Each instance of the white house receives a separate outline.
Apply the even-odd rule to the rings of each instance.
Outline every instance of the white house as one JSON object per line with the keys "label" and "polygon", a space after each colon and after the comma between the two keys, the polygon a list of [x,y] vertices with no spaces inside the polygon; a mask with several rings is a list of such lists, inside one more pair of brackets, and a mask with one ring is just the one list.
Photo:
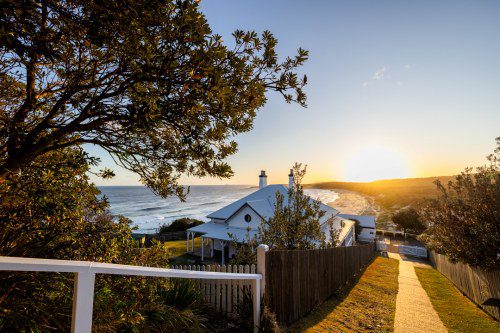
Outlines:
{"label": "white house", "polygon": [[360,228],[361,226],[361,231],[356,237],[359,242],[374,242],[376,237],[376,220],[375,216],[367,215],[338,214],[340,217],[354,221],[359,223]]}
{"label": "white house", "polygon": [[[267,185],[267,177],[264,170],[259,177],[259,189],[248,195],[208,215],[210,221],[187,230],[187,246],[188,252],[194,252],[194,238],[200,235],[202,240],[201,255],[202,261],[206,257],[220,257],[222,264],[228,259],[234,257],[236,249],[230,244],[234,241],[245,243],[247,239],[247,234],[251,237],[257,234],[262,220],[266,220],[273,216],[276,199],[276,192],[280,192],[284,196],[285,204],[288,199],[288,188],[284,185]],[[325,237],[329,240],[330,232],[328,221],[332,216],[334,228],[340,231],[339,241],[341,245],[350,246],[355,242],[354,222],[339,216],[339,212],[333,208],[321,203],[321,209],[327,213],[320,221]],[[289,175],[289,187],[294,185],[293,174],[292,171]]]}

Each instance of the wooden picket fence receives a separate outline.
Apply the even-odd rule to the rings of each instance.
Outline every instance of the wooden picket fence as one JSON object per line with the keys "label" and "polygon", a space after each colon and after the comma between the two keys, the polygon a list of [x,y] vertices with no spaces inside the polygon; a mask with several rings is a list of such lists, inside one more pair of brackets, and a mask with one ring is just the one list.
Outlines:
{"label": "wooden picket fence", "polygon": [[470,299],[499,321],[500,319],[500,270],[488,271],[459,262],[453,263],[444,255],[430,251],[429,255],[432,263],[437,270],[445,276],[461,291]]}
{"label": "wooden picket fence", "polygon": [[266,291],[270,308],[276,315],[279,323],[286,326],[301,318],[344,286],[357,275],[361,274],[363,269],[371,262],[376,252],[375,244],[367,244],[354,246],[312,250],[279,250],[266,253]]}
{"label": "wooden picket fence", "polygon": [[[251,281],[239,280],[195,280],[195,283],[200,289],[205,298],[206,302],[212,305],[215,310],[224,314],[236,314],[236,306],[241,302],[248,299],[243,298],[245,292],[251,301],[252,290]],[[177,269],[200,271],[222,272],[233,273],[256,273],[256,265],[250,265],[174,265],[170,268]]]}

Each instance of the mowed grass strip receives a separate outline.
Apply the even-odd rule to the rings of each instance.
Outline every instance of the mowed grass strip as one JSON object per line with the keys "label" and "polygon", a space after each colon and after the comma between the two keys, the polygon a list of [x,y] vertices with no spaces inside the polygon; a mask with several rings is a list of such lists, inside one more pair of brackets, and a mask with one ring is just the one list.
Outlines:
{"label": "mowed grass strip", "polygon": [[398,289],[398,273],[399,261],[394,259],[377,257],[367,268],[353,288],[331,298],[305,317],[292,325],[287,331],[294,332],[393,332],[396,301]]}
{"label": "mowed grass strip", "polygon": [[415,267],[415,271],[422,286],[428,295],[434,308],[438,314],[443,323],[450,332],[479,332],[483,333],[494,332],[500,332],[500,323],[492,318],[481,310],[465,296],[444,276],[435,269],[430,269]]}
{"label": "mowed grass strip", "polygon": [[[187,243],[186,240],[177,240],[173,241],[169,241],[165,242],[165,243],[170,251],[171,251],[171,255],[174,257],[180,256],[186,254],[187,247],[186,246]],[[195,250],[199,250],[201,247],[201,238],[196,236],[195,241]],[[191,244],[192,240],[190,239],[189,243],[191,247]]]}

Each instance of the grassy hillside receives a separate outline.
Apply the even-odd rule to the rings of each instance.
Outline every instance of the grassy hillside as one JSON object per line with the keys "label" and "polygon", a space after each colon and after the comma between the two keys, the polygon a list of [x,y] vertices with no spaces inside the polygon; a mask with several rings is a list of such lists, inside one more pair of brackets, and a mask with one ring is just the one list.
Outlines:
{"label": "grassy hillside", "polygon": [[391,210],[409,205],[414,204],[424,198],[431,198],[437,195],[436,185],[433,182],[438,179],[445,183],[454,178],[451,176],[443,176],[441,177],[415,178],[399,179],[381,180],[370,182],[326,182],[305,185],[310,188],[331,189],[342,189],[354,191],[373,197],[378,205],[387,210]]}

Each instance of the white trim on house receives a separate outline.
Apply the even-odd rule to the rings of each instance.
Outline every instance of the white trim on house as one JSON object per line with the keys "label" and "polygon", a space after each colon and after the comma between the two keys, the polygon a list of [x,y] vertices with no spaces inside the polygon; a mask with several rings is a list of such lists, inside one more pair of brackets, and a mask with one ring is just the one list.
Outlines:
{"label": "white trim on house", "polygon": [[[256,235],[261,224],[262,220],[267,220],[274,215],[274,211],[276,202],[276,193],[283,195],[283,205],[288,205],[288,195],[289,191],[286,186],[280,184],[276,185],[269,185],[259,188],[254,192],[212,213],[207,216],[211,221],[187,230],[187,248],[189,253],[189,240],[192,239],[191,251],[194,251],[194,236],[197,234],[202,236],[203,244],[205,239],[211,239],[211,247],[210,254],[213,259],[214,251],[221,251],[222,259],[222,263],[224,263],[226,254],[230,257],[236,253],[236,249],[230,244],[234,241],[238,243],[245,243],[248,235],[251,239]],[[325,215],[320,220],[321,229],[324,234],[327,241],[330,239],[330,226],[327,222],[333,218],[333,225],[335,229],[340,230],[339,240],[339,244],[345,246],[353,245],[355,241],[354,222],[342,217],[337,210],[320,202],[320,209],[324,211]],[[205,257],[204,245],[202,246],[202,261]],[[290,182],[292,185],[292,178]],[[227,253],[225,249],[227,246]]]}
{"label": "white trim on house", "polygon": [[358,236],[358,240],[361,242],[374,242],[376,237],[376,217],[371,215],[363,215],[343,214],[339,214],[340,217],[350,220],[359,222],[359,226],[361,227],[361,231]]}

